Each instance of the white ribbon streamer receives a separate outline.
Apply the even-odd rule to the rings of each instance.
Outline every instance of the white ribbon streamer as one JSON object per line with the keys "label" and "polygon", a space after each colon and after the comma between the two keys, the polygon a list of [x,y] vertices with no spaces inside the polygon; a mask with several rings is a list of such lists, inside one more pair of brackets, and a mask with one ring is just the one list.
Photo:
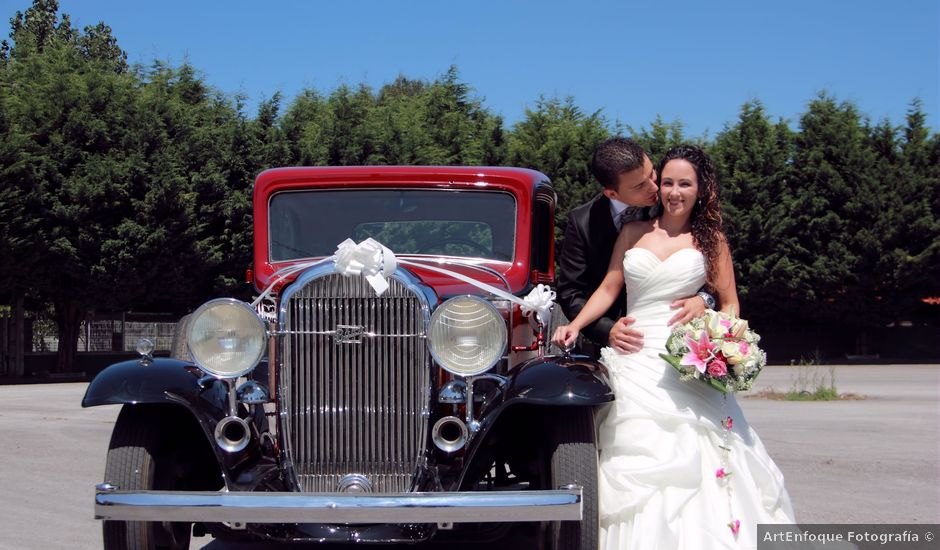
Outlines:
{"label": "white ribbon streamer", "polygon": [[[502,299],[507,300],[520,306],[524,315],[529,316],[533,313],[537,313],[539,321],[550,318],[550,313],[553,303],[539,303],[537,298],[527,301],[531,296],[540,294],[539,287],[546,288],[541,284],[530,292],[526,299],[522,299],[510,293],[457,272],[424,263],[405,260],[400,260],[401,265],[409,265],[432,271],[449,276],[472,285],[479,289],[490,293]],[[555,292],[551,291],[553,298]],[[546,313],[541,312],[544,308]]]}
{"label": "white ribbon streamer", "polygon": [[335,262],[337,272],[345,276],[364,275],[378,296],[384,293],[389,287],[387,280],[399,265],[407,265],[435,272],[452,277],[498,297],[519,305],[524,315],[529,316],[535,315],[539,322],[547,326],[550,319],[556,293],[548,286],[539,283],[523,300],[511,293],[457,272],[423,262],[398,259],[392,251],[374,239],[369,238],[357,244],[349,238],[339,244],[334,255],[324,259],[299,263],[276,271],[271,282],[252,304],[254,308],[270,294],[277,284],[294,274],[312,267],[331,261]]}
{"label": "white ribbon streamer", "polygon": [[257,309],[258,305],[271,294],[276,285],[294,274],[330,261],[333,261],[335,257],[331,256],[323,259],[303,262],[279,269],[273,273],[271,281],[262,293],[252,302],[251,306]]}

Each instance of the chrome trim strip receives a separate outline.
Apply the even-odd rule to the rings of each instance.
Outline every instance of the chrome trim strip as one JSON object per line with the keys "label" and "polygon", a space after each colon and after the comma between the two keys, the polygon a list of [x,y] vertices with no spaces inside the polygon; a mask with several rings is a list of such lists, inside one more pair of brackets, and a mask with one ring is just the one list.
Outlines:
{"label": "chrome trim strip", "polygon": [[251,523],[395,523],[561,521],[579,521],[582,517],[582,488],[562,490],[370,494],[326,493],[266,493],[143,491],[97,491],[95,499],[95,519],[133,521],[240,522]]}
{"label": "chrome trim strip", "polygon": [[[363,332],[360,336],[371,338],[424,338],[427,336],[423,333],[397,334],[382,334],[371,332]],[[314,331],[288,330],[278,331],[277,335],[310,335],[329,336],[336,335],[338,331],[334,330]]]}

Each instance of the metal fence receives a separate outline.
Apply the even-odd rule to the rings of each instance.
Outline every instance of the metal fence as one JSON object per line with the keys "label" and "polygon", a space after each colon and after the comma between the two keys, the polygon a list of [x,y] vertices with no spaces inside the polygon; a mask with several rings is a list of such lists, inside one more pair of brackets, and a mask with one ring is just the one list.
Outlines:
{"label": "metal fence", "polygon": [[155,344],[155,351],[170,351],[176,324],[175,322],[144,322],[126,321],[124,324],[124,351],[134,351],[136,348],[136,344],[140,338],[147,338]]}
{"label": "metal fence", "polygon": [[[142,338],[147,338],[154,343],[156,352],[170,351],[176,323],[168,321],[147,321],[116,318],[102,319],[85,320],[81,326],[78,344],[78,352],[129,352],[135,350],[137,342]],[[58,350],[58,338],[55,324],[51,320],[42,319],[32,323],[32,352],[54,352]]]}

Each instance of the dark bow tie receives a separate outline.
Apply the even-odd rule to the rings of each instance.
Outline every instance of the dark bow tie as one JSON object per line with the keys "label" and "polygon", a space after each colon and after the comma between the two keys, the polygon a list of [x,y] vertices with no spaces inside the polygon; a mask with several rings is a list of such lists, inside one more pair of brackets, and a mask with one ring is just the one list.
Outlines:
{"label": "dark bow tie", "polygon": [[633,221],[642,220],[646,219],[645,212],[645,207],[629,206],[621,212],[617,219],[617,230],[621,229],[624,225]]}

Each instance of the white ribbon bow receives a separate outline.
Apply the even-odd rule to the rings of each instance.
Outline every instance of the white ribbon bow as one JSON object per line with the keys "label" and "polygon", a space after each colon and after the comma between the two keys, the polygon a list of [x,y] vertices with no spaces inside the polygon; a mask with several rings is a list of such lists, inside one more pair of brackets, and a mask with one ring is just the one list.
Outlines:
{"label": "white ribbon bow", "polygon": [[337,272],[345,276],[356,275],[364,275],[378,296],[382,295],[390,286],[385,277],[392,275],[397,268],[398,262],[393,252],[385,246],[371,238],[369,238],[357,244],[351,239],[347,239],[338,245],[334,258]]}
{"label": "white ribbon bow", "polygon": [[545,285],[539,284],[524,298],[521,306],[523,314],[528,316],[535,313],[538,319],[544,326],[548,326],[551,316],[551,312],[556,296],[556,291]]}

